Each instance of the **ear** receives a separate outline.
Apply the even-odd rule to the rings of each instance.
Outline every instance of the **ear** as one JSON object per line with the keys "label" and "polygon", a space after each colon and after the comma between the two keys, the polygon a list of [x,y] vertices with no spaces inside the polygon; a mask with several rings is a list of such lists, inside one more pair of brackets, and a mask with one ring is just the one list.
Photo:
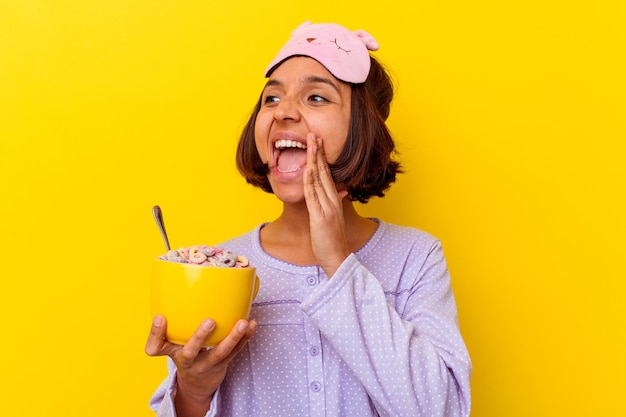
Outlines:
{"label": "ear", "polygon": [[292,32],[292,37],[305,30],[312,25],[311,21],[308,21],[308,20],[304,22],[295,29]]}
{"label": "ear", "polygon": [[379,49],[379,45],[377,41],[370,34],[363,30],[358,30],[354,32],[357,37],[366,45],[367,49],[371,51],[375,51]]}

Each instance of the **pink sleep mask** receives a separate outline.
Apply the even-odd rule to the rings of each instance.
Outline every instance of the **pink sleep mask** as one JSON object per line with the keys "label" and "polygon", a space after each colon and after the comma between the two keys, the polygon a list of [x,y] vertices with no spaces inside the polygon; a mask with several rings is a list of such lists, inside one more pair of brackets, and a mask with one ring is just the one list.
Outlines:
{"label": "pink sleep mask", "polygon": [[330,23],[316,24],[307,21],[293,31],[291,37],[264,71],[267,78],[278,65],[288,58],[295,56],[305,56],[310,57],[318,61],[332,74],[338,79],[346,82],[358,84],[366,81],[370,68],[370,60],[369,51],[378,50],[379,46],[376,40],[366,32],[362,30],[353,32],[339,25]]}

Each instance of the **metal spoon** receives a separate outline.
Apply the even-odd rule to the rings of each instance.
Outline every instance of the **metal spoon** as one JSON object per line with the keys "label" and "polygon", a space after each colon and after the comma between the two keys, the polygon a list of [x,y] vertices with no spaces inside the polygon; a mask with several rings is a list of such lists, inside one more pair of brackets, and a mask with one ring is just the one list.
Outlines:
{"label": "metal spoon", "polygon": [[155,205],[152,210],[154,217],[160,232],[165,244],[167,251],[171,250],[170,249],[170,246],[169,242],[165,228],[163,217],[161,209],[158,205]]}

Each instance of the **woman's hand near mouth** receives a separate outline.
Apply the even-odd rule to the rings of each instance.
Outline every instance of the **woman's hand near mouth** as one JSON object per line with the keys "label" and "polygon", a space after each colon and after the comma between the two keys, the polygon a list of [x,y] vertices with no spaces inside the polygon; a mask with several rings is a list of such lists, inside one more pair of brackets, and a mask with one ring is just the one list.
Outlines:
{"label": "woman's hand near mouth", "polygon": [[323,143],[321,138],[317,138],[315,134],[309,133],[307,137],[307,163],[303,177],[305,201],[309,212],[311,240],[313,251],[319,263],[329,278],[331,277],[350,253],[346,236],[342,201],[349,193],[345,190],[338,191],[332,177],[324,151]]}

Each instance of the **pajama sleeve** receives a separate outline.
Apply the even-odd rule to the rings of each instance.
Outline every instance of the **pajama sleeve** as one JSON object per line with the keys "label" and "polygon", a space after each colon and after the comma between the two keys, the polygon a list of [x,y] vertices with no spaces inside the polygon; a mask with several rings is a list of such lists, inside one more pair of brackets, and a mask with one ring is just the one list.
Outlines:
{"label": "pajama sleeve", "polygon": [[383,288],[380,281],[352,254],[344,261],[333,277],[322,284],[300,306],[363,385],[380,416],[468,417],[470,408],[470,392],[469,383],[471,368],[469,356],[459,330],[456,306],[450,283],[450,277],[440,244],[434,241],[427,255],[416,256],[409,252],[400,273],[399,286],[393,289]]}
{"label": "pajama sleeve", "polygon": [[[167,358],[168,371],[168,375],[162,382],[152,396],[149,404],[151,409],[156,412],[157,417],[176,417],[176,413],[174,403],[174,399],[176,392],[176,366],[170,358]],[[214,417],[219,415],[219,387],[213,397],[209,411],[206,413],[205,417]]]}

